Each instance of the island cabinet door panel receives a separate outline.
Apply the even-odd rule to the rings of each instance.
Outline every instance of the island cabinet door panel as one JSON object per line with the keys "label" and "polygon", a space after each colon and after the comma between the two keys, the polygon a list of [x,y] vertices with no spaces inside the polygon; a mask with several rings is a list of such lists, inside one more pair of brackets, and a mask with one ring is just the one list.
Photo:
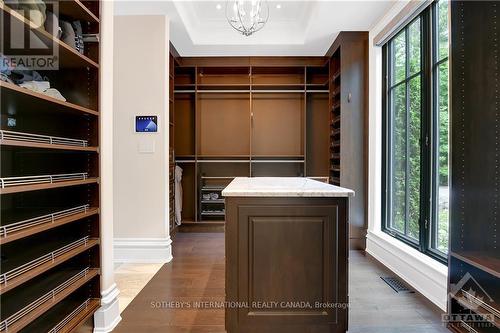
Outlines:
{"label": "island cabinet door panel", "polygon": [[229,284],[233,283],[233,288],[227,287],[227,300],[238,302],[236,308],[228,310],[227,329],[228,333],[263,332],[346,332],[347,311],[338,306],[347,303],[346,263],[347,263],[346,207],[344,199],[302,198],[279,199],[275,198],[256,199],[247,198],[248,202],[231,206],[232,198],[228,198],[230,207],[227,231],[228,241],[233,241],[227,248],[227,257],[235,267],[228,269]]}

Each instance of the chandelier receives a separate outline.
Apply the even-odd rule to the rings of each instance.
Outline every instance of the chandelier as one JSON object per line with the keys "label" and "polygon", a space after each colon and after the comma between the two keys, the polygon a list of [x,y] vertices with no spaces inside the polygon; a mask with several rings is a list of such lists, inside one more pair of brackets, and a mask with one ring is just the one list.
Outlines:
{"label": "chandelier", "polygon": [[267,0],[228,0],[226,4],[226,17],[231,26],[245,36],[249,36],[263,28],[269,17],[269,8]]}

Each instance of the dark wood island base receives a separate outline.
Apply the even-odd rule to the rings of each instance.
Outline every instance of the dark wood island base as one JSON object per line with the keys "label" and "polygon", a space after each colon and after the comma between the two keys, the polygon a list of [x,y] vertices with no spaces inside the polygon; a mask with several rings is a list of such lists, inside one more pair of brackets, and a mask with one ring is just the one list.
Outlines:
{"label": "dark wood island base", "polygon": [[[237,191],[237,186],[247,182],[272,181],[277,178],[243,178],[238,178],[223,192],[226,199],[226,327],[227,333],[259,333],[274,332],[300,333],[347,332],[348,281],[347,277],[348,261],[348,216],[349,196],[354,192],[307,179],[306,187],[320,187],[324,194],[294,187],[291,192],[270,190],[267,194],[261,189],[243,193]],[[288,185],[282,183],[278,186],[294,186],[294,180],[304,183],[304,178],[290,178]]]}

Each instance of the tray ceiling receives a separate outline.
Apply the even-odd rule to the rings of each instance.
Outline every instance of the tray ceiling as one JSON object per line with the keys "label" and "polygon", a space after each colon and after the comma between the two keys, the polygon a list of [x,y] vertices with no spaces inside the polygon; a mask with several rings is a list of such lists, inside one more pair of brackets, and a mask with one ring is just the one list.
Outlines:
{"label": "tray ceiling", "polygon": [[371,29],[384,15],[394,3],[394,1],[268,1],[270,9],[269,21],[263,29],[252,36],[246,37],[233,30],[226,20],[225,13],[226,1],[167,1],[115,1],[115,15],[167,15],[171,21],[171,41],[182,56],[241,56],[246,55],[323,56],[340,31],[366,31]]}

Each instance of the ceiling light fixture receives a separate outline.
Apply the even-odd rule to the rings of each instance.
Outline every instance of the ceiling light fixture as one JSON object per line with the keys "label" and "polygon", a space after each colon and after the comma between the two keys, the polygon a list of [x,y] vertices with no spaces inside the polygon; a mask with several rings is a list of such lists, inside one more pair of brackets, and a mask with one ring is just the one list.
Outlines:
{"label": "ceiling light fixture", "polygon": [[281,4],[277,4],[276,7],[277,9],[281,9],[282,8]]}
{"label": "ceiling light fixture", "polygon": [[267,0],[228,0],[226,4],[226,17],[230,25],[245,36],[249,36],[262,29],[267,22],[269,17],[269,8]]}
{"label": "ceiling light fixture", "polygon": [[222,6],[221,4],[217,4],[216,7],[217,10],[219,10],[223,7]]}

